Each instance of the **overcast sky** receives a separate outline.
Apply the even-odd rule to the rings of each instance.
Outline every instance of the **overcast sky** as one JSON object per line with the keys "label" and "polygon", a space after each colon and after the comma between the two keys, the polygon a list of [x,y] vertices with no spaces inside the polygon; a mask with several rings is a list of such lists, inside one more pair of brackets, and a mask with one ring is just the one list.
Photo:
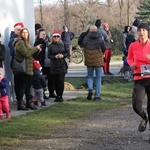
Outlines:
{"label": "overcast sky", "polygon": [[[43,4],[50,3],[54,4],[58,2],[60,0],[41,0],[41,1]],[[34,0],[34,4],[37,5],[39,4],[40,0]],[[104,2],[107,0],[100,0],[98,1]],[[71,0],[67,0],[69,1]]]}

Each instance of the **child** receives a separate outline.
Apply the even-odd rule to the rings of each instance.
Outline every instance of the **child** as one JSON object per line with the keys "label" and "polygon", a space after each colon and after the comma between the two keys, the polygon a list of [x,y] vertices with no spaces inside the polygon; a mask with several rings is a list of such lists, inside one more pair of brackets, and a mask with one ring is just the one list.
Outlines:
{"label": "child", "polygon": [[11,117],[10,114],[10,110],[8,96],[8,91],[7,86],[8,82],[6,78],[4,76],[4,69],[2,68],[0,68],[0,119],[3,120],[4,118],[3,110],[6,114],[6,118],[10,118]]}
{"label": "child", "polygon": [[32,79],[32,84],[34,91],[35,99],[34,104],[37,105],[38,105],[38,102],[40,99],[41,103],[41,107],[47,107],[47,106],[44,99],[44,90],[46,90],[46,82],[45,78],[42,74],[41,69],[42,68],[38,60],[33,60],[33,74],[34,72]]}

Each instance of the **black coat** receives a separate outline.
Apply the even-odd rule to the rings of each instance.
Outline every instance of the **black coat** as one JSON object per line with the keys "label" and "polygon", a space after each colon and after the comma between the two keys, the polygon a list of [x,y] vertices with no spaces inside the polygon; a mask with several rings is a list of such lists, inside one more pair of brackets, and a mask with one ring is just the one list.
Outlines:
{"label": "black coat", "polygon": [[104,53],[106,49],[106,46],[102,38],[98,33],[99,32],[89,32],[85,38],[84,37],[83,44],[84,48],[88,50],[95,50],[102,49],[100,50]]}
{"label": "black coat", "polygon": [[50,43],[48,37],[47,37],[45,41],[41,38],[36,39],[35,44],[34,42],[34,46],[36,46],[40,44],[42,44],[42,50],[39,54],[39,52],[35,53],[33,57],[37,60],[39,60],[40,63],[43,69],[44,65],[45,57],[45,53],[46,45],[47,47]]}
{"label": "black coat", "polygon": [[[66,62],[65,58],[67,58],[69,54],[69,51],[65,44],[64,44],[61,42],[53,42],[49,45],[48,56],[51,60],[51,74],[58,74],[67,73],[68,66]],[[61,59],[57,59],[55,56],[60,53],[61,53],[64,57]]]}
{"label": "black coat", "polygon": [[0,67],[3,67],[3,62],[5,59],[5,46],[2,44],[0,44]]}

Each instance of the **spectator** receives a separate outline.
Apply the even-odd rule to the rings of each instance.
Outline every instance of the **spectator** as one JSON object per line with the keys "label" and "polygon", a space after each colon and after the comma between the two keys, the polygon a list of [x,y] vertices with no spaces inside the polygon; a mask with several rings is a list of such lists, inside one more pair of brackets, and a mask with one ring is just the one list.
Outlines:
{"label": "spectator", "polygon": [[0,36],[0,67],[4,68],[3,67],[3,62],[5,59],[5,47],[1,42],[1,33]]}
{"label": "spectator", "polygon": [[46,77],[48,81],[48,86],[49,96],[48,98],[44,93],[44,99],[48,99],[49,97],[54,98],[56,97],[55,92],[54,94],[55,85],[54,87],[54,82],[53,82],[50,70],[51,68],[51,61],[48,57],[48,47],[50,43],[49,37],[46,35],[46,31],[44,29],[40,29],[38,33],[37,38],[36,38],[34,46],[39,45],[37,44],[42,44],[42,50],[37,56],[36,54],[34,58],[38,60],[39,60],[40,64],[41,64],[42,68],[43,75],[46,75]]}
{"label": "spectator", "polygon": [[35,38],[36,38],[40,29],[42,29],[42,28],[41,24],[37,23],[35,25]]}
{"label": "spectator", "polygon": [[65,75],[67,72],[68,66],[66,62],[65,58],[67,58],[69,54],[69,51],[65,43],[62,43],[61,38],[61,31],[59,30],[55,30],[53,33],[52,38],[52,42],[49,46],[48,57],[50,58],[51,62],[51,71],[52,79],[54,82],[56,92],[57,96],[54,102],[62,102],[63,100],[64,84]]}
{"label": "spectator", "polygon": [[32,83],[34,91],[34,96],[35,100],[34,103],[37,107],[38,105],[38,101],[42,102],[41,103],[41,107],[47,107],[46,102],[45,104],[44,96],[43,94],[46,89],[46,82],[45,78],[42,73],[41,70],[42,68],[39,62],[40,61],[34,60],[33,61],[33,72]]}
{"label": "spectator", "polygon": [[6,118],[10,118],[11,117],[10,114],[9,97],[8,99],[8,82],[6,78],[4,76],[4,69],[2,68],[0,68],[0,119],[3,120],[4,118],[3,110],[6,114]]}
{"label": "spectator", "polygon": [[[32,64],[33,58],[33,54],[37,52],[38,50],[40,53],[41,49],[41,45],[37,45],[36,47],[32,47],[30,43],[30,39],[29,32],[27,28],[22,28],[20,32],[20,36],[19,37],[15,39],[14,43],[16,55],[16,59],[21,62],[25,59],[26,61],[26,70],[25,74],[23,73],[15,73],[15,87],[17,90],[16,89],[17,106],[18,104],[17,109],[20,110],[26,110],[30,109],[34,110],[37,109],[33,104],[31,100],[30,88],[31,86],[31,81],[33,73],[33,62]],[[26,99],[26,105],[25,107],[22,103],[23,96],[25,93]]]}
{"label": "spectator", "polygon": [[108,40],[108,36],[106,32],[101,26],[101,20],[99,19],[97,19],[95,23],[95,25],[97,28],[98,32],[104,41],[106,43]]}
{"label": "spectator", "polygon": [[[25,25],[21,22],[16,22],[18,23],[14,24],[14,31],[11,31],[10,36],[10,40],[8,44],[8,46],[10,50],[10,56],[11,54],[10,58],[11,56],[10,66],[12,70],[14,58],[15,56],[15,52],[13,43],[15,38],[19,37],[20,32],[21,30],[24,26]],[[11,81],[11,87],[13,96],[16,100],[16,92],[17,90],[15,84],[16,86],[16,82],[15,81],[16,81],[16,77],[14,73],[13,74],[13,80],[12,78],[13,81]]]}
{"label": "spectator", "polygon": [[124,51],[123,64],[123,68],[125,72],[124,77],[124,81],[129,82],[129,81],[133,81],[133,72],[130,67],[128,63],[127,64],[127,59],[128,51],[130,44],[134,42],[138,39],[137,30],[138,25],[140,24],[140,20],[139,19],[135,19],[132,26],[130,31],[127,33],[126,40],[126,51]]}
{"label": "spectator", "polygon": [[[138,40],[130,44],[128,52],[127,60],[129,65],[134,72],[134,84],[132,96],[132,105],[134,110],[141,118],[142,119],[139,125],[138,129],[140,132],[144,132],[146,129],[146,127],[149,120],[149,124],[150,122],[150,74],[144,74],[142,71],[144,67],[150,68],[150,48],[149,29],[149,25],[146,23],[140,23],[137,29]],[[147,115],[143,108],[143,100],[145,97],[145,93],[147,96],[147,109],[148,117]]]}
{"label": "spectator", "polygon": [[72,60],[72,41],[75,36],[75,33],[74,33],[70,31],[69,31],[67,26],[63,26],[63,31],[61,37],[62,40],[67,47],[68,47],[69,51],[69,62],[73,61]]}
{"label": "spectator", "polygon": [[100,100],[101,98],[100,99],[101,84],[102,68],[104,64],[103,58],[103,54],[106,49],[105,44],[100,35],[96,26],[94,25],[92,25],[87,35],[84,39],[83,42],[84,50],[85,62],[85,66],[87,66],[87,76],[88,92],[89,90],[87,98],[89,100],[93,99],[92,98],[93,92],[94,72],[95,70],[96,78],[96,85],[95,89],[94,100]]}
{"label": "spectator", "polygon": [[13,46],[14,39],[18,37],[22,28],[24,27],[24,24],[21,22],[19,22],[15,24],[14,27],[14,31],[11,31],[10,36],[10,40],[8,46],[10,49],[11,61],[11,65],[10,63],[12,69],[13,61],[13,60],[15,56],[14,45]]}
{"label": "spectator", "polygon": [[130,26],[126,26],[125,25],[124,30],[122,34],[121,39],[122,51],[124,55],[125,55],[125,54],[127,51],[126,41],[127,35],[130,30]]}
{"label": "spectator", "polygon": [[103,70],[105,75],[113,75],[110,71],[110,63],[111,57],[113,53],[112,48],[113,39],[110,31],[110,27],[109,27],[108,23],[102,23],[102,28],[106,31],[108,38],[109,39],[105,42],[106,46],[106,50],[104,54],[104,63]]}

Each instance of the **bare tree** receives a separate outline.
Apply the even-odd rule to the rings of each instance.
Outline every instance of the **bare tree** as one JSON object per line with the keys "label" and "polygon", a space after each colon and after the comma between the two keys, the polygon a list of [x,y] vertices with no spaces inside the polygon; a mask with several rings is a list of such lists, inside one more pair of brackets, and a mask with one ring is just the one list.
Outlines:
{"label": "bare tree", "polygon": [[120,11],[120,25],[122,25],[122,20],[121,17],[122,19],[122,14],[124,2],[123,0],[118,0]]}

